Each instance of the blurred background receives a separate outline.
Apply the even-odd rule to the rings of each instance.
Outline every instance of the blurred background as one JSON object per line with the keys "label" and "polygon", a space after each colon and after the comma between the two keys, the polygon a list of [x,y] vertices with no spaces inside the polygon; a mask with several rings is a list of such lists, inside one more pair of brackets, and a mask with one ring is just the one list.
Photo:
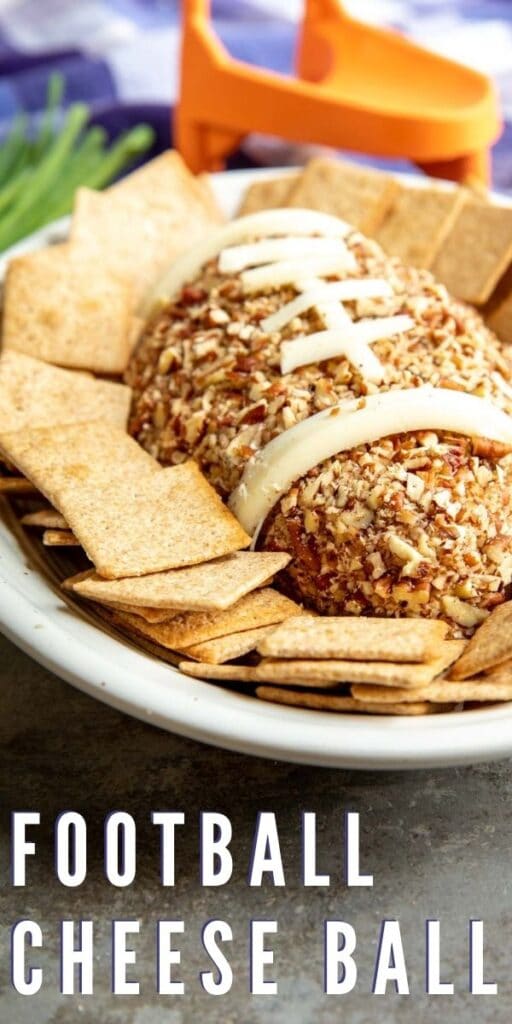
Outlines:
{"label": "blurred background", "polygon": [[[94,121],[105,127],[110,138],[140,121],[149,122],[155,130],[154,153],[171,143],[169,109],[176,97],[178,85],[180,3],[176,0],[0,0],[0,139],[6,135],[16,112],[23,108],[36,123],[45,105],[48,78],[56,68],[64,75],[66,104],[84,100],[92,107]],[[391,26],[413,36],[427,46],[491,74],[499,85],[507,126],[494,154],[494,186],[512,189],[512,0],[346,0],[345,6],[360,18]],[[236,57],[286,73],[291,72],[297,23],[302,7],[302,0],[213,0],[215,25],[228,50]],[[234,159],[238,166],[254,163],[293,163],[307,154],[251,138]]]}

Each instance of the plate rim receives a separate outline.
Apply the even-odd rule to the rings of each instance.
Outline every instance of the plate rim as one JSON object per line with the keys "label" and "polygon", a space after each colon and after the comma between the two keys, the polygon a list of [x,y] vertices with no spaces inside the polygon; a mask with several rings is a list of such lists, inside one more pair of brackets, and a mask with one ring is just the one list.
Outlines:
{"label": "plate rim", "polygon": [[[245,754],[317,766],[370,770],[406,770],[474,764],[512,755],[512,703],[478,710],[431,715],[419,718],[342,715],[274,705],[236,691],[184,676],[178,669],[99,629],[81,608],[65,603],[36,564],[32,565],[3,517],[0,521],[0,632],[40,664],[83,692],[131,716],[191,739]],[[293,172],[294,168],[272,168],[221,172],[211,177],[215,192],[226,206],[226,193],[240,194],[249,181]],[[31,250],[66,232],[68,217],[24,239],[0,260],[0,274],[11,256]]]}

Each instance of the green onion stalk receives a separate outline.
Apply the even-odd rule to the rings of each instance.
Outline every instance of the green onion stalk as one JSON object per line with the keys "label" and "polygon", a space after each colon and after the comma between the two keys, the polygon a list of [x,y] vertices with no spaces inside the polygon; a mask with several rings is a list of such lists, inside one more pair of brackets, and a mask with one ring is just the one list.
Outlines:
{"label": "green onion stalk", "polygon": [[71,211],[76,191],[81,186],[102,190],[145,155],[154,142],[154,132],[150,126],[142,124],[123,134],[112,145],[108,144],[105,131],[99,126],[89,126],[90,110],[85,104],[78,103],[71,106],[58,128],[64,85],[61,75],[53,75],[49,82],[46,106],[36,139],[29,138],[27,118],[22,114],[15,117],[11,131],[0,150],[0,252],[35,230]]}

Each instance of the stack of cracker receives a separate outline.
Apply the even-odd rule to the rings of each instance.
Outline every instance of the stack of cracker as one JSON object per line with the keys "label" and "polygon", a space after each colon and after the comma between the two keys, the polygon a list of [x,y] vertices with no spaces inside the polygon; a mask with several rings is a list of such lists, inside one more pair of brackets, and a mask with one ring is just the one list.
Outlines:
{"label": "stack of cracker", "polygon": [[107,580],[93,571],[82,573],[65,581],[64,587],[74,595],[100,605],[107,620],[127,634],[148,642],[161,655],[171,652],[208,665],[218,665],[241,658],[254,650],[274,625],[300,613],[300,608],[292,601],[269,586],[274,576],[289,562],[289,556],[283,553],[241,551],[189,567],[136,577]]}
{"label": "stack of cracker", "polygon": [[222,220],[206,179],[191,176],[177,154],[170,151],[102,194],[82,188],[77,194],[69,243],[14,259],[9,265],[5,284],[3,351],[0,360],[0,492],[31,502],[21,506],[21,524],[29,529],[42,531],[43,545],[82,549],[94,567],[65,585],[74,596],[95,601],[95,607],[123,632],[151,643],[161,654],[173,649],[206,662],[219,662],[246,654],[262,639],[268,627],[300,612],[300,607],[269,587],[276,573],[289,562],[288,554],[246,552],[250,539],[192,461],[164,469],[126,434],[132,391],[124,385],[92,375],[121,376],[128,362],[140,322],[136,313],[159,276],[179,253]]}
{"label": "stack of cracker", "polygon": [[468,705],[512,700],[512,601],[494,610],[469,643],[447,639],[447,624],[425,619],[365,619],[338,617],[321,618],[305,615],[289,619],[268,633],[257,645],[260,661],[251,664],[199,666],[191,662],[180,662],[180,669],[189,676],[255,685],[256,697],[270,702],[314,710],[392,715],[422,715],[450,711]]}
{"label": "stack of cracker", "polygon": [[471,188],[424,180],[417,185],[405,183],[382,171],[319,156],[311,161],[302,172],[256,182],[247,190],[240,212],[245,213],[268,207],[293,206],[312,208],[337,215],[377,241],[389,255],[399,257],[404,263],[431,270],[453,295],[480,308],[487,324],[503,341],[512,342],[512,206],[500,203]]}
{"label": "stack of cracker", "polygon": [[86,374],[53,367],[25,355],[9,351],[0,356],[0,448],[3,458],[22,475],[12,479],[46,499],[47,504],[21,516],[26,527],[44,529],[43,544],[82,547],[95,569],[67,582],[74,595],[95,601],[123,631],[148,640],[163,650],[185,651],[189,657],[216,662],[238,657],[253,649],[264,636],[266,628],[300,612],[297,605],[267,585],[290,560],[285,553],[243,551],[251,540],[192,461],[164,469],[126,433],[131,390],[121,384],[97,380]]}

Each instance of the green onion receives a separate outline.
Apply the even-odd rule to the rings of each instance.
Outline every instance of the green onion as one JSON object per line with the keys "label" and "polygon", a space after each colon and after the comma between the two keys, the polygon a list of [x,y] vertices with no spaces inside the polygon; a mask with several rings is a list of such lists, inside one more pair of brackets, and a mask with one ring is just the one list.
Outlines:
{"label": "green onion", "polygon": [[115,180],[122,171],[126,169],[147,151],[153,143],[154,135],[150,126],[140,125],[131,130],[119,138],[109,151],[104,151],[95,154],[94,159],[89,159],[88,163],[80,161],[74,177],[70,177],[66,184],[66,189],[55,203],[50,206],[51,220],[58,219],[70,211],[76,189],[80,185],[95,189],[102,189]]}
{"label": "green onion", "polygon": [[60,110],[64,88],[63,77],[55,73],[49,80],[46,105],[36,139],[28,137],[27,118],[22,114],[16,116],[11,131],[0,149],[0,251],[41,227],[71,211],[76,190],[81,186],[97,189],[106,187],[147,152],[154,142],[154,133],[150,125],[140,125],[125,133],[109,146],[105,131],[99,126],[86,127],[90,114],[88,107],[78,103],[69,108],[59,128]]}
{"label": "green onion", "polygon": [[82,104],[77,104],[70,109],[63,129],[52,144],[34,172],[30,183],[24,190],[18,201],[12,209],[0,222],[0,249],[5,249],[11,245],[19,238],[25,235],[31,223],[30,215],[44,197],[47,190],[59,185],[59,180],[65,164],[88,118],[88,108]]}
{"label": "green onion", "polygon": [[93,174],[104,159],[104,149],[106,135],[102,128],[96,127],[89,130],[80,146],[76,150],[69,162],[65,177],[56,193],[49,200],[45,213],[49,219],[57,219],[71,210],[76,191],[80,186],[87,185],[89,177]]}
{"label": "green onion", "polygon": [[105,187],[118,177],[121,172],[132,164],[150,148],[154,140],[154,134],[152,128],[148,125],[139,125],[119,138],[109,151],[105,155],[104,160],[97,172],[87,180],[87,184],[90,188],[101,189]]}
{"label": "green onion", "polygon": [[50,76],[48,86],[46,108],[42,117],[40,131],[32,147],[33,161],[35,163],[41,158],[54,138],[57,115],[62,102],[64,91],[64,81],[62,75],[55,73]]}
{"label": "green onion", "polygon": [[10,179],[10,175],[15,174],[29,150],[29,145],[26,137],[27,129],[27,119],[26,115],[20,114],[15,117],[12,130],[0,150],[0,186]]}
{"label": "green onion", "polygon": [[0,190],[0,215],[5,208],[14,203],[18,195],[28,183],[32,176],[32,168],[26,167],[11,178],[10,182]]}

